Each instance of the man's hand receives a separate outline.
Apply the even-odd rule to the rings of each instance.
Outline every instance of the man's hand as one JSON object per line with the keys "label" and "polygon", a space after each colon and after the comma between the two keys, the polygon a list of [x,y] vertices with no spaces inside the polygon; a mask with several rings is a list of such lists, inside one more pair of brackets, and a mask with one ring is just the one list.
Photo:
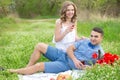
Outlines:
{"label": "man's hand", "polygon": [[76,59],[73,60],[73,61],[75,65],[76,68],[80,69],[84,69],[85,66],[83,64],[80,60]]}
{"label": "man's hand", "polygon": [[84,69],[84,67],[85,67],[81,61],[76,58],[73,51],[76,49],[74,45],[72,45],[68,47],[67,52],[68,56],[72,59],[76,68],[80,69]]}

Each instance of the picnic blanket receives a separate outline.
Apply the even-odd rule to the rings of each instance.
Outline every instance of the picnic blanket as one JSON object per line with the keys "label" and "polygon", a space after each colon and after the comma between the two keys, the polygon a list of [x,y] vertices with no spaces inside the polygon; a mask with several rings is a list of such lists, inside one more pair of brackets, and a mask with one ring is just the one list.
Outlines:
{"label": "picnic blanket", "polygon": [[85,74],[85,70],[68,70],[68,71],[57,73],[59,74],[51,73],[42,73],[44,72],[37,73],[30,75],[18,75],[19,80],[48,80],[55,79],[56,80],[57,76],[60,74],[67,74],[71,75],[73,80],[75,80],[81,77]]}

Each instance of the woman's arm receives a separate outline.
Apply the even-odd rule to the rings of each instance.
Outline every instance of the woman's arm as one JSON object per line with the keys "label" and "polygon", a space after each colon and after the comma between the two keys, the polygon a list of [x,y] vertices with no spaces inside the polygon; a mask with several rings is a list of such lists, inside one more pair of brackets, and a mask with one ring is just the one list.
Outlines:
{"label": "woman's arm", "polygon": [[63,39],[65,35],[72,31],[72,29],[70,27],[66,29],[63,33],[61,33],[62,23],[60,19],[59,18],[56,22],[55,33],[55,41],[57,42]]}

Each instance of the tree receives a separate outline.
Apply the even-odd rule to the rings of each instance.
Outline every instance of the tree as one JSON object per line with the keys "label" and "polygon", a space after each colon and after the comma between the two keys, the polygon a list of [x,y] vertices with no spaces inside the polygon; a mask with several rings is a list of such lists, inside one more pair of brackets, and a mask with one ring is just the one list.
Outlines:
{"label": "tree", "polygon": [[8,10],[8,7],[11,2],[11,0],[0,0],[0,9],[1,7],[0,13],[3,15],[7,16],[8,12],[9,8]]}

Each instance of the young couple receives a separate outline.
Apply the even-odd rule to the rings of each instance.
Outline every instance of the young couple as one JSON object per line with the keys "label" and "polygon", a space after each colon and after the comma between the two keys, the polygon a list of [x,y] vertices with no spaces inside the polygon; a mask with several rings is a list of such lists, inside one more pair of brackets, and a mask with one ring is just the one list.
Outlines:
{"label": "young couple", "polygon": [[[77,25],[76,16],[77,18],[76,9],[77,9],[74,3],[69,1],[65,1],[67,2],[64,2],[61,11],[61,17],[56,22],[55,34],[53,40],[56,44],[56,48],[51,46],[44,43],[38,43],[33,52],[31,56],[28,64],[25,68],[15,69],[10,69],[8,70],[12,73],[27,74],[31,74],[41,71],[39,72],[53,73],[57,73],[65,71],[72,69],[83,69],[87,67],[85,66],[89,66],[91,65],[90,62],[93,64],[95,64],[96,60],[92,58],[92,54],[97,53],[99,49],[103,55],[105,53],[100,45],[100,44],[103,38],[104,33],[102,29],[97,27],[93,28],[90,35],[90,39],[84,38],[86,39],[80,39],[77,35]],[[42,55],[43,55],[51,61],[48,62],[42,62],[36,63],[41,56]]]}

